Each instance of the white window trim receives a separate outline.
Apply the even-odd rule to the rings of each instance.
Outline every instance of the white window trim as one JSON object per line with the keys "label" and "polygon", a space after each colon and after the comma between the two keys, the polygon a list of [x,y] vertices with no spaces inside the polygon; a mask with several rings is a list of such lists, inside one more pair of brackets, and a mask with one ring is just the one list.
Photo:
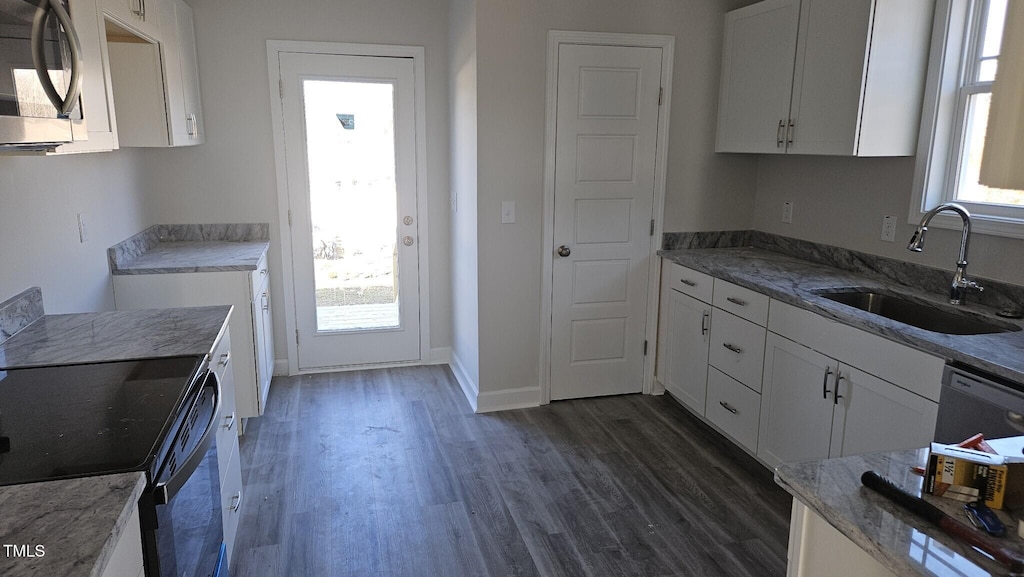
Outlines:
{"label": "white window trim", "polygon": [[[970,0],[939,0],[936,6],[917,154],[917,160],[908,223],[917,225],[926,211],[947,200],[947,188],[955,184],[961,139],[954,136],[963,127],[965,115],[961,109],[964,104],[958,96],[960,79],[966,72],[962,69],[961,60],[964,53],[965,28],[971,20]],[[956,200],[971,212],[973,233],[1024,239],[1024,208],[998,206]],[[930,227],[960,230],[963,223],[959,217],[942,213],[931,221]]]}

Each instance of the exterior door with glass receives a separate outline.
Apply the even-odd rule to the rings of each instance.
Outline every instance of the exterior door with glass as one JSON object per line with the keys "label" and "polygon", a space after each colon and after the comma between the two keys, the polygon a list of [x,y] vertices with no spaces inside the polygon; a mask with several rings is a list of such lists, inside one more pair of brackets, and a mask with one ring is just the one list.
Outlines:
{"label": "exterior door with glass", "polygon": [[420,360],[420,324],[418,270],[415,72],[412,58],[283,53],[279,57],[293,274],[299,370],[412,361]]}

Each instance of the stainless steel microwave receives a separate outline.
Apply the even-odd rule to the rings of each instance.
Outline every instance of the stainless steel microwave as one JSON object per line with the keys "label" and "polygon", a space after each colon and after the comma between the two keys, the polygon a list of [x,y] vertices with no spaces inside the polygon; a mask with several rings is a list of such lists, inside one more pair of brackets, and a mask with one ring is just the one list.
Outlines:
{"label": "stainless steel microwave", "polygon": [[68,0],[0,0],[0,152],[13,149],[48,150],[60,144],[87,139],[87,133],[80,102],[83,68],[80,45],[71,20]]}

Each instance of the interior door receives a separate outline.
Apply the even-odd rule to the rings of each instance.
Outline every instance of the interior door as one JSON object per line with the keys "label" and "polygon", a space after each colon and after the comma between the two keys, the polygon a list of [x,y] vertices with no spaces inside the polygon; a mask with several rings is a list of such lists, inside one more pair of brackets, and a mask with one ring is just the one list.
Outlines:
{"label": "interior door", "polygon": [[554,250],[552,298],[551,399],[560,399],[640,392],[643,384],[644,342],[651,245],[650,225],[653,213],[662,56],[662,48],[577,45],[559,46],[555,149]]}
{"label": "interior door", "polygon": [[412,58],[376,57],[281,52],[282,108],[291,238],[299,369],[414,361],[420,358],[417,216],[416,139],[414,64]]}

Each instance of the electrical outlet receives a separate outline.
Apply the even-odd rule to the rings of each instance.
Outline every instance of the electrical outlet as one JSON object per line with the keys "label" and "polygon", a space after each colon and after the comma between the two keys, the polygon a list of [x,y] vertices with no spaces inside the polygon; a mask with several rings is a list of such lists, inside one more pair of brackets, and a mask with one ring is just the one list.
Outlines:
{"label": "electrical outlet", "polygon": [[78,231],[79,231],[80,243],[87,243],[89,240],[89,233],[85,221],[85,213],[77,213]]}
{"label": "electrical outlet", "polygon": [[881,240],[888,242],[895,242],[896,216],[886,215],[883,219],[881,234]]}
{"label": "electrical outlet", "polygon": [[792,223],[793,213],[793,202],[785,202],[783,205],[782,218],[782,222],[788,224]]}

